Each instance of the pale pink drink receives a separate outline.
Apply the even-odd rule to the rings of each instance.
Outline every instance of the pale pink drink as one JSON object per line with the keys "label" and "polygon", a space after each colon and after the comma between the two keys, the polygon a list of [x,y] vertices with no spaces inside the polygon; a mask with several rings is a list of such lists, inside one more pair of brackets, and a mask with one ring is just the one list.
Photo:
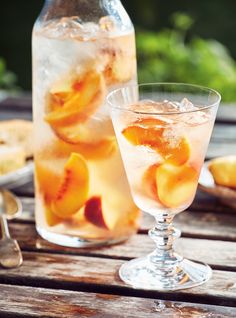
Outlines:
{"label": "pale pink drink", "polygon": [[198,181],[213,127],[217,110],[220,100],[220,95],[213,90],[199,86],[173,83],[158,83],[154,84],[134,85],[115,90],[108,97],[113,122],[121,153],[132,194],[137,207],[153,216],[156,221],[156,226],[148,232],[156,244],[156,249],[147,256],[133,260],[123,265],[120,269],[120,277],[127,283],[136,288],[163,290],[173,290],[192,287],[207,281],[211,276],[211,270],[208,265],[188,260],[177,254],[173,248],[173,240],[180,235],[180,231],[173,227],[172,222],[175,215],[183,211],[192,203],[197,189]]}
{"label": "pale pink drink", "polygon": [[136,62],[134,30],[128,17],[124,14],[122,23],[126,22],[125,26],[109,16],[103,16],[96,22],[88,22],[81,24],[79,16],[63,17],[52,19],[44,23],[43,19],[35,24],[33,35],[33,66],[35,151],[36,217],[37,230],[45,238],[55,243],[71,246],[89,246],[99,244],[111,243],[125,239],[137,230],[139,213],[132,200],[121,160],[119,151],[105,100],[107,93],[113,89],[136,82]]}

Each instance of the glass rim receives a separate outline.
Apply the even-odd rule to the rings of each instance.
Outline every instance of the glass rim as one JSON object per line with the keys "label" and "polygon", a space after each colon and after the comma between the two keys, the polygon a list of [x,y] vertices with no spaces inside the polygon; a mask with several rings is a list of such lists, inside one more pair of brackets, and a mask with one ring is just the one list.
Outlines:
{"label": "glass rim", "polygon": [[[221,94],[219,93],[215,90],[211,88],[200,85],[194,84],[185,83],[169,82],[151,82],[149,83],[131,84],[115,89],[108,94],[106,98],[107,102],[111,108],[116,109],[122,110],[142,115],[148,115],[152,116],[157,115],[175,115],[187,113],[193,113],[205,110],[212,108],[220,103],[221,99]],[[207,92],[212,93],[217,97],[215,102],[209,105],[201,107],[202,108],[197,109],[184,111],[166,112],[150,112],[140,111],[129,109],[124,108],[126,107],[120,107],[116,106],[110,101],[111,97],[111,96],[120,91],[124,90],[128,88],[136,87],[153,86],[167,86],[169,85],[182,86],[195,88]]]}

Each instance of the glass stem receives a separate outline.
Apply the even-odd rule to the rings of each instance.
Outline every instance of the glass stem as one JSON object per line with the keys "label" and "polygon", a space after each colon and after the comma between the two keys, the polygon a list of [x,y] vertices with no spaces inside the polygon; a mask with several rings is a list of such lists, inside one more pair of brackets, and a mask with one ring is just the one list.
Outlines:
{"label": "glass stem", "polygon": [[171,276],[175,274],[177,270],[177,266],[183,258],[174,252],[173,247],[173,243],[174,239],[180,237],[180,231],[174,228],[172,224],[173,216],[165,215],[156,217],[156,223],[155,227],[149,230],[149,235],[156,245],[156,249],[149,255],[149,259],[154,268],[155,271],[159,272],[160,275],[165,276]]}

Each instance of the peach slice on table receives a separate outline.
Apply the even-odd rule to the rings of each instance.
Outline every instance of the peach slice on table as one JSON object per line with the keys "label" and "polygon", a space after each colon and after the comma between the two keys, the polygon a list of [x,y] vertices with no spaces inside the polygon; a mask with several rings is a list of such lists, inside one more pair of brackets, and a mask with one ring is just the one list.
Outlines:
{"label": "peach slice on table", "polygon": [[[68,92],[68,96],[65,98],[65,102],[60,96],[57,108],[55,105],[55,100],[57,100],[57,96],[54,95],[60,93],[58,92],[53,95],[54,98],[52,106],[48,104],[49,113],[45,116],[45,120],[51,125],[53,129],[57,129],[58,127],[62,127],[74,124],[76,122],[83,122],[87,120],[90,115],[94,113],[99,106],[103,101],[106,93],[105,84],[104,80],[103,75],[95,71],[88,71],[82,79],[75,80],[72,84],[71,91]],[[67,92],[61,92],[63,97]]]}
{"label": "peach slice on table", "polygon": [[61,180],[59,185],[59,189],[56,194],[55,198],[51,201],[51,209],[54,214],[62,218],[66,218],[76,213],[83,206],[87,199],[89,186],[89,173],[87,165],[85,159],[81,155],[76,153],[72,153],[69,159],[66,163],[64,167],[64,175]]}
{"label": "peach slice on table", "polygon": [[157,194],[160,201],[163,205],[169,208],[178,208],[190,202],[193,198],[197,187],[198,177],[198,173],[195,168],[187,164],[180,166],[173,165],[168,163],[163,163],[157,168],[156,172],[156,176]]}
{"label": "peach slice on table", "polygon": [[117,218],[110,212],[112,211],[107,211],[103,208],[102,203],[102,198],[99,196],[93,196],[86,202],[84,211],[84,215],[87,220],[94,225],[98,227],[106,229],[111,230],[113,229],[117,222]]}

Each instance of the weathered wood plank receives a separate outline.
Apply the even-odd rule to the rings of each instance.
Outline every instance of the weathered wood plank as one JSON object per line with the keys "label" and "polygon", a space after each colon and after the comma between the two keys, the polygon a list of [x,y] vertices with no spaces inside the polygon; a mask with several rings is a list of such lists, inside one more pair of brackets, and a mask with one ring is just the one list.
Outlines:
{"label": "weathered wood plank", "polygon": [[33,179],[32,181],[28,183],[23,186],[21,186],[12,190],[15,194],[19,196],[34,197],[34,188]]}
{"label": "weathered wood plank", "polygon": [[[43,252],[67,254],[91,256],[96,256],[108,258],[123,259],[128,259],[143,256],[152,251],[155,247],[153,241],[146,235],[136,235],[132,237],[124,243],[108,247],[102,247],[94,249],[81,249],[62,247],[48,242],[40,237],[37,233],[33,225],[29,224],[11,224],[10,229],[12,234],[19,242],[22,249],[26,251]],[[218,269],[236,270],[236,242],[227,242],[216,240],[195,239],[185,238],[179,238],[175,243],[177,251],[182,255],[188,258],[205,262]]]}
{"label": "weathered wood plank", "polygon": [[61,255],[38,253],[31,253],[23,252],[24,262],[20,268],[8,270],[4,269],[0,269],[0,283],[59,289],[65,289],[77,291],[85,291],[133,296],[157,298],[190,302],[195,302],[231,306],[236,307],[236,272],[214,271],[213,276],[208,282],[201,286],[190,289],[175,292],[145,291],[137,289],[132,289],[121,281],[118,276],[118,270],[123,262],[119,260],[90,257]]}
{"label": "weathered wood plank", "polygon": [[[176,227],[182,231],[182,236],[193,237],[228,240],[232,241],[236,240],[236,210],[234,213],[233,210],[216,203],[211,205],[212,211],[216,206],[216,212],[201,212],[201,207],[205,209],[209,205],[206,201],[204,208],[204,199],[197,207],[195,202],[194,207],[198,212],[189,210],[180,214],[176,216],[174,222]],[[16,222],[21,222],[34,223],[34,198],[21,198],[23,205],[24,211],[20,217]],[[140,233],[147,233],[148,229],[154,226],[154,218],[144,212],[140,228]],[[226,212],[232,212],[227,214]]]}
{"label": "weathered wood plank", "polygon": [[7,97],[0,102],[0,113],[1,111],[6,109],[9,111],[7,112],[12,112],[14,110],[18,110],[16,111],[21,112],[23,109],[28,111],[28,113],[31,113],[32,111],[32,96],[31,92],[24,92],[23,94],[18,96],[19,97]]}
{"label": "weathered wood plank", "polygon": [[219,107],[217,115],[217,120],[218,122],[235,123],[236,121],[236,104],[234,103],[230,104],[223,104]]}
{"label": "weathered wood plank", "polygon": [[208,158],[206,159],[211,159],[216,157],[225,156],[233,154],[236,154],[236,143],[231,142],[227,141],[221,141],[214,142],[216,141],[211,141],[208,148],[206,157]]}
{"label": "weathered wood plank", "polygon": [[236,315],[236,308],[230,307],[213,306],[200,304],[184,303],[161,300],[157,300],[145,298],[129,297],[125,297],[116,295],[100,294],[38,288],[14,286],[0,285],[1,292],[0,305],[0,316],[5,318],[10,315],[25,317],[72,318],[80,317],[113,318],[141,318],[148,317],[171,318],[178,318],[182,317],[191,318],[201,318],[206,317],[223,318],[234,318]]}
{"label": "weathered wood plank", "polygon": [[[214,140],[215,142],[226,141],[231,142],[235,144],[236,143],[235,138],[236,132],[236,128],[235,124],[230,124],[216,123],[213,130],[211,139],[212,143]],[[235,113],[236,111],[236,106],[235,108]]]}
{"label": "weathered wood plank", "polygon": [[193,211],[202,211],[218,213],[222,213],[224,214],[229,213],[235,215],[236,215],[236,210],[231,207],[228,206],[221,203],[221,201],[217,198],[209,194],[204,192],[199,188],[197,192],[194,200],[191,206],[190,206],[188,210]]}

